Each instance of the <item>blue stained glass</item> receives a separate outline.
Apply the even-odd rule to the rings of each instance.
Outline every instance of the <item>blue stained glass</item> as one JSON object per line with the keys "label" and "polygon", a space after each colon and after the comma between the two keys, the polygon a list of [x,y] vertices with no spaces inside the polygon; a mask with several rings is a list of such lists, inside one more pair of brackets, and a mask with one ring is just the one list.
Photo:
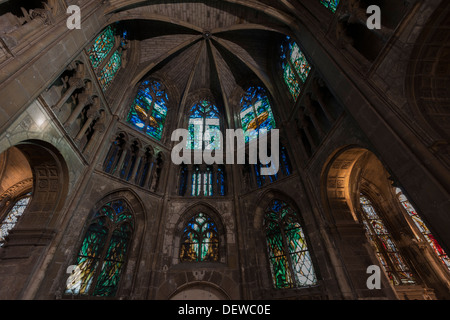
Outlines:
{"label": "blue stained glass", "polygon": [[261,87],[249,87],[244,95],[241,99],[241,104],[240,116],[242,128],[244,132],[245,141],[248,142],[256,138],[260,135],[268,133],[272,129],[276,127],[274,118],[269,100],[265,89]]}
{"label": "blue stained glass", "polygon": [[139,90],[131,107],[126,121],[131,124],[140,131],[142,131],[158,140],[161,140],[167,113],[168,97],[163,86],[160,82],[153,80],[148,80],[141,83]]}
{"label": "blue stained glass", "polygon": [[332,11],[334,13],[335,13],[339,4],[340,0],[320,0],[320,4],[321,3],[326,7]]}
{"label": "blue stained glass", "polygon": [[180,251],[180,260],[183,262],[193,262],[210,261],[215,262],[219,260],[219,240],[217,227],[212,219],[204,213],[199,213],[190,220],[184,230],[184,234],[181,242]]}
{"label": "blue stained glass", "polygon": [[225,177],[224,168],[221,166],[218,167],[217,176],[217,182],[219,189],[219,193],[221,196],[225,196]]}

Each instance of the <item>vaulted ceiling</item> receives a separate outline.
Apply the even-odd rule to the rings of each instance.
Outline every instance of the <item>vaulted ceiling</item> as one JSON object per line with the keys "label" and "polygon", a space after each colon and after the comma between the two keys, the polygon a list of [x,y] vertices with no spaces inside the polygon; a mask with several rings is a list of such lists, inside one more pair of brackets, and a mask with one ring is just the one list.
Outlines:
{"label": "vaulted ceiling", "polygon": [[286,8],[277,1],[172,1],[110,1],[111,5],[109,12],[111,21],[122,21],[128,31],[131,40],[138,40],[139,55],[137,73],[134,79],[134,84],[155,73],[162,75],[176,87],[180,97],[180,105],[184,104],[190,95],[204,91],[213,95],[219,107],[223,107],[229,116],[230,108],[226,105],[235,92],[251,82],[262,84],[273,94],[274,90],[272,76],[276,62],[275,57],[281,41],[290,32],[284,21],[289,13],[279,11]]}

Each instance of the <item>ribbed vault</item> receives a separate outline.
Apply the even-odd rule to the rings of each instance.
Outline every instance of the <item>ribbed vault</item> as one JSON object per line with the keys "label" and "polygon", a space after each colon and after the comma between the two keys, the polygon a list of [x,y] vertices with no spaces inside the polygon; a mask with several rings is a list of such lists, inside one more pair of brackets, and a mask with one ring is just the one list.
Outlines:
{"label": "ribbed vault", "polygon": [[157,73],[175,85],[181,96],[179,105],[183,108],[188,97],[199,92],[209,91],[226,116],[228,126],[232,125],[232,109],[229,105],[232,99],[245,85],[258,84],[265,86],[275,96],[272,78],[273,70],[278,47],[283,38],[290,32],[286,25],[289,20],[287,13],[280,10],[286,7],[279,3],[269,7],[268,1],[111,1],[111,5],[107,13],[111,15],[109,21],[121,21],[129,32],[130,40],[138,40],[139,55],[137,72],[133,78],[132,85],[136,85],[143,79]]}

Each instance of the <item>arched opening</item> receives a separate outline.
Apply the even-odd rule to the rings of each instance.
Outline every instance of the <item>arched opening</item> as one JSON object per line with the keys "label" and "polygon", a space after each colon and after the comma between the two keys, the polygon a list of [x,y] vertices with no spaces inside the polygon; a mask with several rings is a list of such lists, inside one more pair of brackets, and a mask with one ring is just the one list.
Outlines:
{"label": "arched opening", "polygon": [[337,242],[340,258],[346,269],[349,280],[356,289],[355,294],[359,296],[373,295],[374,291],[364,292],[369,288],[356,277],[369,277],[363,275],[370,265],[378,265],[383,272],[382,289],[385,295],[392,293],[399,299],[433,299],[437,297],[447,297],[449,274],[445,263],[436,263],[435,258],[430,258],[432,247],[426,244],[426,239],[419,235],[412,228],[413,222],[407,212],[403,210],[390,174],[375,154],[366,149],[358,147],[347,147],[335,154],[324,169],[322,195],[325,202],[326,217],[339,238]]}
{"label": "arched opening", "polygon": [[[1,167],[0,178],[1,193],[0,197],[3,205],[31,193],[31,199],[13,225],[9,225],[9,229],[0,250],[0,265],[1,283],[14,283],[13,290],[7,285],[0,287],[0,298],[20,298],[28,288],[35,285],[34,281],[39,281],[38,277],[33,277],[34,273],[39,272],[42,261],[41,256],[53,240],[61,218],[59,213],[66,199],[68,188],[68,171],[64,159],[57,149],[44,141],[30,140],[21,142],[5,151],[0,156]],[[13,273],[1,271],[2,268],[12,268],[16,271]],[[2,212],[2,230],[4,220],[7,216],[7,212]]]}
{"label": "arched opening", "polygon": [[209,284],[205,283],[200,283],[193,285],[189,285],[186,287],[179,290],[175,293],[168,299],[172,300],[229,300],[229,297],[222,290],[215,287]]}

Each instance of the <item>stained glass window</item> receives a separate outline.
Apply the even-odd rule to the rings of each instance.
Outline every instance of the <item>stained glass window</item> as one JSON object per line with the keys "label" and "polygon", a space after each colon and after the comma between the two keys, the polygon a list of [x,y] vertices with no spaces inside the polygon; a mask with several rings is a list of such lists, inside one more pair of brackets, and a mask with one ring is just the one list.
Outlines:
{"label": "stained glass window", "polygon": [[375,248],[376,254],[386,273],[389,279],[393,285],[415,284],[415,279],[409,267],[397,248],[390,234],[383,221],[377,213],[370,200],[362,194],[360,196],[360,205],[363,213],[363,217],[362,221],[366,230],[368,237]]}
{"label": "stained glass window", "polygon": [[198,166],[195,166],[192,175],[192,180],[191,195],[194,196],[199,196],[201,191],[201,186],[202,180],[201,176],[202,176],[200,169]]}
{"label": "stained glass window", "polygon": [[290,37],[286,37],[285,41],[281,44],[281,61],[283,72],[283,78],[290,92],[295,100],[297,99],[301,91],[302,86],[306,81],[310,72],[311,67],[307,60],[305,56],[300,49],[297,43],[293,41]]}
{"label": "stained glass window", "polygon": [[132,236],[134,224],[133,217],[125,202],[121,200],[117,200],[106,204],[95,214],[86,232],[75,263],[76,267],[74,271],[67,281],[65,293],[71,295],[84,295],[110,297],[115,295],[126,260],[129,244]]}
{"label": "stained glass window", "polygon": [[217,171],[217,178],[218,192],[220,196],[225,196],[226,192],[226,187],[225,168],[221,165],[219,165]]}
{"label": "stained glass window", "polygon": [[213,175],[211,167],[208,166],[205,173],[203,173],[203,188],[204,196],[212,196],[213,194]]}
{"label": "stained glass window", "polygon": [[6,237],[9,233],[15,226],[27,207],[31,199],[31,193],[29,193],[17,200],[10,210],[8,212],[5,217],[1,222],[0,227],[0,247],[3,246]]}
{"label": "stained glass window", "polygon": [[268,253],[273,283],[275,288],[290,288],[310,286],[317,284],[317,279],[303,230],[298,220],[296,212],[285,202],[278,200],[273,200],[266,211],[264,223],[266,235]]}
{"label": "stained glass window", "polygon": [[94,42],[87,52],[92,65],[97,74],[99,83],[103,91],[107,90],[119,71],[122,65],[122,50],[126,45],[127,32],[125,29],[122,33],[120,42],[116,44],[116,33],[118,33],[118,29],[116,25],[111,25],[106,27],[94,41]]}
{"label": "stained glass window", "polygon": [[143,82],[142,81],[135,99],[133,102],[127,117],[127,122],[134,126],[137,129],[158,140],[161,140],[164,126],[167,114],[167,107],[169,99],[163,84],[155,80],[147,80]]}
{"label": "stained glass window", "polygon": [[201,261],[215,262],[219,261],[219,238],[217,226],[213,220],[207,215],[203,213],[199,213],[190,220],[185,228],[181,243],[180,254],[180,261],[183,262],[203,262]]}
{"label": "stained glass window", "polygon": [[191,107],[188,127],[189,133],[189,138],[187,142],[187,148],[194,150],[209,150],[220,149],[221,145],[220,136],[220,121],[218,108],[208,100],[202,100]]}
{"label": "stained glass window", "polygon": [[248,142],[268,132],[276,127],[275,121],[267,93],[264,88],[257,86],[253,86],[248,88],[241,100],[240,105],[240,117],[242,128],[244,132],[245,142]]}
{"label": "stained glass window", "polygon": [[336,12],[340,0],[320,0],[321,3],[326,7],[332,11],[333,13]]}
{"label": "stained glass window", "polygon": [[396,188],[396,193],[399,200],[401,204],[411,218],[414,223],[417,227],[420,232],[434,251],[438,258],[443,262],[446,267],[450,270],[450,259],[428,228],[423,220],[419,215],[406,196],[405,196],[400,188]]}
{"label": "stained glass window", "polygon": [[93,67],[96,68],[100,65],[107,56],[114,46],[115,41],[114,36],[115,31],[113,26],[111,25],[106,27],[95,40],[93,45],[88,49],[89,58]]}
{"label": "stained glass window", "polygon": [[109,61],[103,68],[100,72],[98,78],[100,84],[104,92],[108,87],[109,87],[112,81],[121,67],[122,63],[122,55],[120,51],[118,50],[117,49],[111,57]]}

